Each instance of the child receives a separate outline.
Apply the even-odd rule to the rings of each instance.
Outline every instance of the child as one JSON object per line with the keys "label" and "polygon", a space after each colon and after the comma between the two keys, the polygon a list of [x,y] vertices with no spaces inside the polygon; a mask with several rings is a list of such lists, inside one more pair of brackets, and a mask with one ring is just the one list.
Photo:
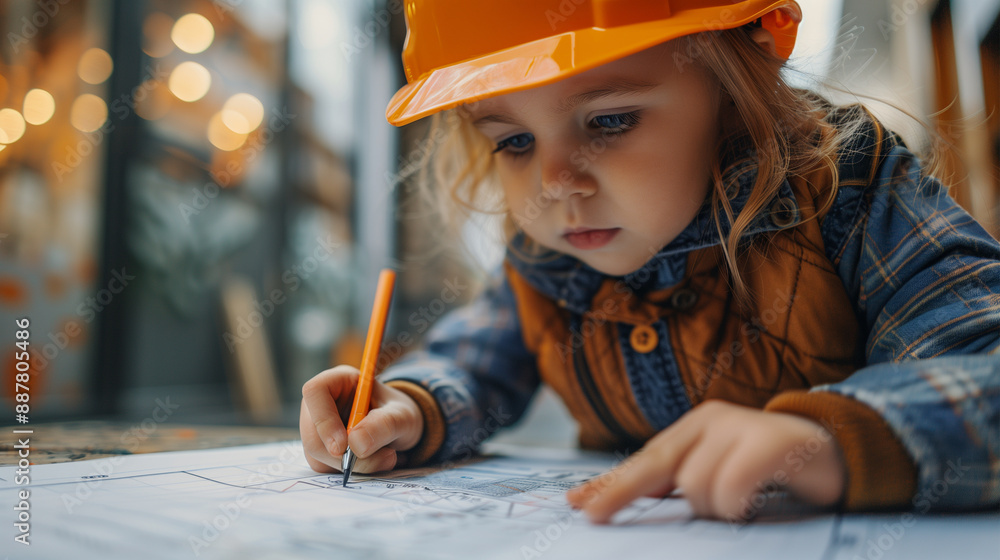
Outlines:
{"label": "child", "polygon": [[[850,510],[996,507],[1000,496],[1000,245],[956,204],[899,140],[859,106],[835,108],[818,95],[789,87],[778,72],[792,48],[801,11],[793,0],[480,0],[407,0],[408,36],[403,58],[409,83],[391,100],[388,121],[399,126],[431,114],[438,151],[425,177],[461,204],[476,207],[500,192],[511,229],[503,269],[473,302],[439,320],[424,347],[388,369],[373,393],[372,413],[349,434],[359,473],[468,457],[486,436],[518,419],[541,380],[557,392],[580,425],[580,444],[586,448],[641,451],[610,473],[572,490],[566,498],[599,523],[640,495],[664,495],[679,487],[698,516],[748,520],[763,491],[780,487],[812,505]],[[300,428],[309,463],[318,472],[338,468],[348,440],[343,424],[358,374],[353,367],[338,366],[305,383]]]}

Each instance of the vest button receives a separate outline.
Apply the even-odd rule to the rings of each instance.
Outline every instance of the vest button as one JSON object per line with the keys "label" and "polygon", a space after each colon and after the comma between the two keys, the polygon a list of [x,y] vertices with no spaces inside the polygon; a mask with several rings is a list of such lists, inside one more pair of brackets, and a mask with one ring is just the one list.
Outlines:
{"label": "vest button", "polygon": [[770,212],[770,218],[773,224],[780,228],[785,228],[795,223],[797,216],[797,210],[794,203],[791,199],[782,197],[778,199],[771,207]]}
{"label": "vest button", "polygon": [[696,304],[698,297],[697,293],[690,289],[682,288],[675,291],[672,295],[670,301],[671,305],[675,310],[682,311],[690,310]]}
{"label": "vest button", "polygon": [[659,341],[657,333],[651,326],[645,325],[639,325],[633,328],[630,337],[630,342],[633,349],[640,353],[648,353],[657,347]]}

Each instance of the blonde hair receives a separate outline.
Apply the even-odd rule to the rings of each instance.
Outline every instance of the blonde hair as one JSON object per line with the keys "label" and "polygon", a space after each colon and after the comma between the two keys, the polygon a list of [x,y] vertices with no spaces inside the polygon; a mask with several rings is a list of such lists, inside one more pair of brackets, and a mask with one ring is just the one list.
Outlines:
{"label": "blonde hair", "polygon": [[[738,301],[753,299],[737,260],[746,246],[741,238],[757,217],[774,198],[786,177],[800,175],[825,168],[832,177],[833,188],[816,214],[823,214],[833,202],[837,193],[839,151],[869,120],[865,111],[839,111],[820,94],[790,86],[781,75],[784,61],[764,50],[753,37],[758,26],[751,24],[739,28],[695,34],[677,40],[681,61],[701,64],[717,79],[725,96],[733,102],[743,127],[720,135],[718,154],[723,154],[738,141],[749,140],[758,160],[758,171],[747,201],[737,215],[731,205],[720,157],[713,163],[710,202],[732,286]],[[474,104],[433,115],[429,137],[439,139],[435,150],[428,151],[411,177],[424,198],[436,206],[448,227],[444,228],[452,240],[473,211],[504,216],[507,240],[515,228],[499,187],[490,141],[475,129],[467,115]],[[732,227],[725,233],[723,220]]]}

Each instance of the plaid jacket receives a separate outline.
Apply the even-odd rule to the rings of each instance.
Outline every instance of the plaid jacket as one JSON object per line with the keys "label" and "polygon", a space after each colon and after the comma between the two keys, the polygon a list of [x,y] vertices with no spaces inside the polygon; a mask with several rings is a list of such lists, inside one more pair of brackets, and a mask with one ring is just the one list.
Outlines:
{"label": "plaid jacket", "polygon": [[[792,245],[813,247],[797,258],[829,271],[836,284],[794,292],[795,305],[806,304],[805,321],[817,314],[840,313],[828,333],[788,326],[773,345],[756,344],[788,372],[783,378],[751,386],[714,378],[712,367],[738,369],[742,362],[758,368],[746,338],[708,356],[684,355],[683,349],[709,347],[687,342],[683,318],[704,315],[687,286],[719,267],[704,255],[718,254],[719,239],[707,205],[685,230],[635,274],[611,279],[572,257],[554,252],[526,257],[529,239],[513,239],[504,266],[474,301],[442,318],[427,335],[424,347],[389,368],[382,377],[414,397],[423,409],[427,430],[410,459],[418,462],[468,457],[487,436],[518,419],[542,379],[557,385],[568,378],[567,389],[556,388],[566,401],[585,393],[591,402],[568,404],[581,424],[581,441],[597,447],[636,446],[706,398],[721,398],[770,410],[797,413],[828,424],[845,452],[849,478],[845,508],[857,510],[907,506],[922,512],[934,509],[992,507],[1000,503],[1000,245],[948,196],[938,180],[922,175],[919,162],[898,139],[873,121],[841,152],[839,189],[830,210],[810,221],[809,181],[786,181],[776,201],[747,232],[748,237],[778,239],[782,234]],[[648,349],[634,335],[641,320],[613,314],[589,333],[583,330],[611,284],[664,313],[652,318],[643,333],[655,341]],[[613,347],[610,369],[619,369],[629,395],[604,398],[599,373],[588,379],[573,373],[605,359],[580,342],[589,336]],[[726,177],[739,187],[731,203],[738,210],[745,202],[755,174],[752,153],[727,160]],[[561,377],[552,377],[535,331],[556,321],[562,329],[543,328],[567,366]],[[791,360],[788,341],[804,334],[830,336],[829,345],[820,337]],[[772,335],[766,321],[743,321],[742,335]],[[771,315],[791,314],[787,307],[775,306]]]}

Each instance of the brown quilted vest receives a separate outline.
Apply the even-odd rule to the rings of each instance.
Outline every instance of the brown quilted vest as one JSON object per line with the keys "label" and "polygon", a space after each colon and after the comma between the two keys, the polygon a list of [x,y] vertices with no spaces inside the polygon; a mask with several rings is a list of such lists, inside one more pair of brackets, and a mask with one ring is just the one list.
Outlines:
{"label": "brown quilted vest", "polygon": [[[639,409],[625,369],[624,352],[659,351],[653,322],[664,320],[688,400],[693,406],[712,397],[759,408],[779,392],[841,381],[863,364],[864,339],[851,302],[840,279],[825,252],[817,210],[828,197],[832,177],[823,169],[805,177],[789,178],[795,200],[777,199],[771,207],[770,217],[778,227],[800,218],[796,226],[766,234],[744,252],[743,272],[754,299],[750,304],[739,306],[724,274],[725,260],[718,245],[689,252],[683,280],[672,287],[638,297],[618,279],[607,278],[596,294],[574,340],[568,311],[535,289],[509,264],[505,270],[515,295],[526,345],[537,357],[542,379],[559,394],[580,426],[580,445],[587,448],[616,449],[639,446],[657,432]],[[632,326],[628,346],[620,343],[617,323]]]}

